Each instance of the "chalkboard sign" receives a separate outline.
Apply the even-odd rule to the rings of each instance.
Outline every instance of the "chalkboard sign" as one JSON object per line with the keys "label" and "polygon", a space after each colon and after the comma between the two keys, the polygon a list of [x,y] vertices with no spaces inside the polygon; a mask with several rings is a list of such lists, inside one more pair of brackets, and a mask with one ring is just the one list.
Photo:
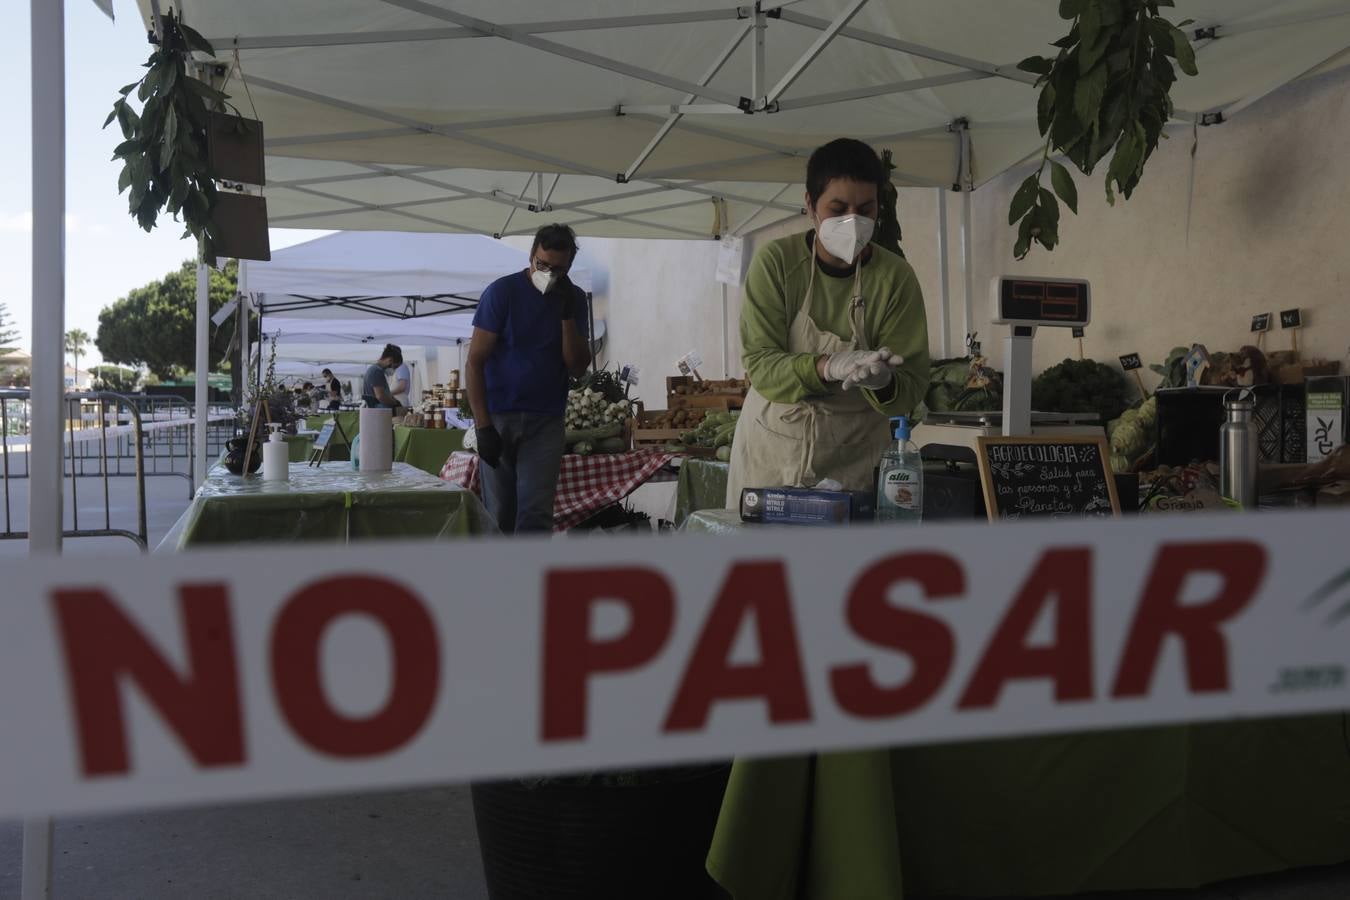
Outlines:
{"label": "chalkboard sign", "polygon": [[330,420],[322,426],[312,445],[312,451],[321,451],[325,449],[334,432],[336,424],[335,420]]}
{"label": "chalkboard sign", "polygon": [[1077,339],[1081,339],[1085,337],[1085,328],[1081,327],[1072,327],[1072,337]]}
{"label": "chalkboard sign", "polygon": [[1115,516],[1121,512],[1114,479],[1109,464],[1109,450],[1105,437],[979,437],[977,453],[985,504],[990,521],[1030,518],[1090,518]]}
{"label": "chalkboard sign", "polygon": [[1268,312],[1252,316],[1250,332],[1254,333],[1261,333],[1269,331],[1271,315]]}
{"label": "chalkboard sign", "polygon": [[1297,308],[1288,310],[1281,311],[1280,315],[1281,329],[1299,328],[1302,326],[1301,319],[1301,310]]}
{"label": "chalkboard sign", "polygon": [[1136,370],[1142,368],[1142,362],[1138,353],[1131,353],[1119,357],[1120,362],[1123,370],[1128,371]]}

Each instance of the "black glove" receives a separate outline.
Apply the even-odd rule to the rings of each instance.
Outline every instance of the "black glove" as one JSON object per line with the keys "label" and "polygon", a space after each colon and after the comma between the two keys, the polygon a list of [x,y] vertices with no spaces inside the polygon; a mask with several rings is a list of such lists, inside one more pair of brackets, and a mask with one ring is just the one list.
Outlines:
{"label": "black glove", "polygon": [[558,296],[558,303],[560,310],[560,317],[563,322],[570,321],[574,318],[574,311],[573,306],[577,291],[570,279],[565,275],[561,275],[556,279],[553,290]]}
{"label": "black glove", "polygon": [[487,426],[476,429],[477,450],[481,461],[491,467],[496,468],[501,459],[503,448],[502,440],[496,428],[492,426]]}

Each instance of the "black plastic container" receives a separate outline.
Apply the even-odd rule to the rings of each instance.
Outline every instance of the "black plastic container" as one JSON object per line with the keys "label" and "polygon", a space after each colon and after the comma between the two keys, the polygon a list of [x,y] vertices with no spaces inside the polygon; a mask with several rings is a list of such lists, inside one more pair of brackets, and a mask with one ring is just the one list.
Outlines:
{"label": "black plastic container", "polygon": [[706,871],[705,864],[730,771],[730,763],[642,773],[637,783],[578,783],[571,779],[548,780],[535,784],[512,781],[474,784],[471,789],[486,882],[490,900],[724,900],[727,896]]}

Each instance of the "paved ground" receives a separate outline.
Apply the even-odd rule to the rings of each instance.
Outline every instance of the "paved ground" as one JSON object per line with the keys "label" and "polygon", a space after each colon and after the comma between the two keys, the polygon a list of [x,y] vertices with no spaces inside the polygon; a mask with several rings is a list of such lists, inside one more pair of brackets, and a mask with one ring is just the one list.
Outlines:
{"label": "paved ground", "polygon": [[[261,900],[273,898],[321,898],[325,900],[443,897],[455,900],[487,900],[468,789],[452,788],[273,802],[57,821],[55,841],[53,896],[58,900],[177,900]],[[1350,900],[1350,865],[1241,880],[1193,891],[1093,895],[1092,900]],[[149,539],[153,549],[188,504],[188,485],[181,477],[147,478]],[[22,838],[19,823],[0,823],[0,900],[19,897]],[[109,482],[113,527],[134,527],[134,483],[124,478]],[[136,553],[134,543],[117,537],[67,540],[66,553],[79,556]],[[102,483],[83,478],[79,486],[81,517],[85,524],[103,520]],[[26,523],[27,481],[10,480],[10,503],[16,529]],[[26,541],[0,541],[0,558],[25,555]]]}

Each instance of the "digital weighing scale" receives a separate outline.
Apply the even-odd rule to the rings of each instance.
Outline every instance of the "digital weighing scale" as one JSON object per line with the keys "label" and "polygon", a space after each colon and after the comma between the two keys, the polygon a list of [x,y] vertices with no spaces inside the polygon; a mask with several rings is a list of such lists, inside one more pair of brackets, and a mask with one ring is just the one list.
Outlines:
{"label": "digital weighing scale", "polygon": [[992,323],[1011,326],[1004,342],[1003,411],[928,413],[923,422],[915,427],[913,438],[921,448],[931,444],[975,448],[977,437],[1043,435],[1099,435],[1104,433],[1096,414],[1065,414],[1033,412],[1031,408],[1032,342],[1038,327],[1086,327],[1090,321],[1090,286],[1086,280],[1003,276],[992,280]]}

